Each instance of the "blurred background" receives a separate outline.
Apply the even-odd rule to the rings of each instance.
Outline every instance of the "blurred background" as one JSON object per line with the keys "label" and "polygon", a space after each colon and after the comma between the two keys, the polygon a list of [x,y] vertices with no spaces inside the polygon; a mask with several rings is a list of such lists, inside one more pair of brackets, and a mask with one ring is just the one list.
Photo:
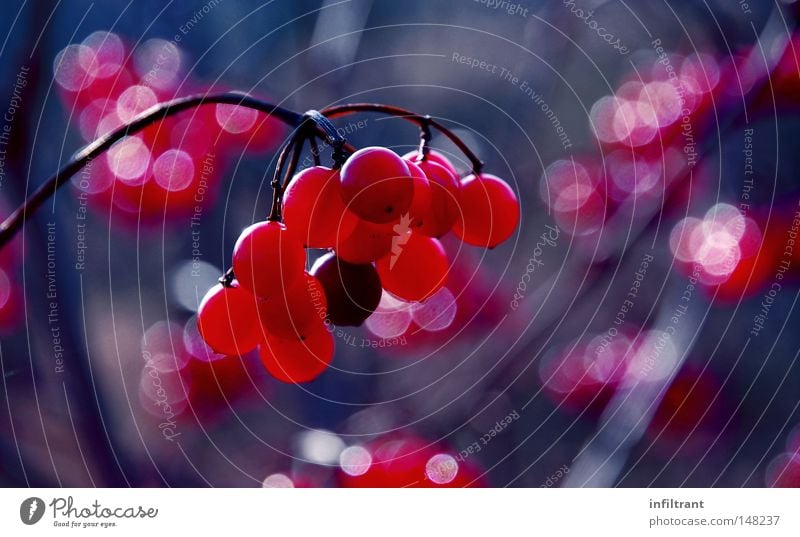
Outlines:
{"label": "blurred background", "polygon": [[[269,185],[277,151],[292,132],[275,121],[242,112],[226,125],[212,107],[176,119],[121,150],[124,160],[98,159],[51,198],[0,256],[0,402],[0,483],[4,486],[662,486],[797,486],[800,482],[800,335],[795,331],[800,272],[797,117],[800,86],[795,30],[799,11],[795,2],[536,0],[342,1],[10,1],[0,22],[0,209],[6,215],[82,146],[157,102],[198,92],[240,90],[300,112],[348,102],[392,103],[436,118],[459,134],[486,163],[486,171],[507,179],[521,202],[519,232],[496,249],[483,250],[444,240],[453,263],[446,290],[424,307],[410,309],[387,298],[364,327],[337,330],[334,365],[312,384],[286,386],[269,377],[256,356],[217,357],[199,340],[195,316],[199,300],[229,266],[233,244],[243,228],[266,217],[272,199]],[[418,131],[401,120],[365,114],[335,120],[355,146],[383,145],[403,154],[418,146]],[[195,165],[181,189],[165,189],[152,165],[159,153],[178,148]],[[448,141],[436,136],[431,143],[467,174],[468,163]]]}

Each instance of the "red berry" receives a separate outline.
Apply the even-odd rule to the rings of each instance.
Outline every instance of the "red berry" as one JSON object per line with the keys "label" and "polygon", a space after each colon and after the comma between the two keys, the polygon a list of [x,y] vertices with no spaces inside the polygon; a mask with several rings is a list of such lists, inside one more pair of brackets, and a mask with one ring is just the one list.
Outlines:
{"label": "red berry", "polygon": [[431,191],[431,202],[427,213],[422,220],[421,232],[432,237],[441,237],[450,231],[459,215],[458,203],[460,192],[460,185],[457,177],[442,166],[432,161],[420,162],[419,166],[429,179]]}
{"label": "red berry", "polygon": [[412,227],[417,228],[422,226],[424,218],[428,215],[432,199],[431,186],[430,182],[421,168],[413,162],[407,160],[407,164],[414,183],[414,192],[412,202],[408,212],[412,220]]}
{"label": "red berry", "polygon": [[335,246],[337,237],[345,238],[351,234],[357,223],[357,218],[346,209],[343,201],[339,172],[325,167],[319,166],[305,169],[293,178],[284,194],[283,203],[283,214],[286,225],[297,233],[308,247],[317,248],[327,248]]}
{"label": "red berry", "polygon": [[305,264],[305,252],[299,240],[281,223],[269,221],[255,224],[244,230],[234,246],[233,261],[233,269],[240,284],[245,288],[261,298],[268,298],[272,296],[279,296],[302,276]]}
{"label": "red berry", "polygon": [[334,342],[332,334],[328,331],[323,323],[319,321],[308,325],[299,336],[291,338],[282,338],[274,336],[268,334],[264,343],[259,346],[259,351],[262,363],[270,374],[280,381],[288,383],[302,383],[312,381],[326,370],[332,360],[334,351]]}
{"label": "red berry", "polygon": [[249,368],[250,361],[231,356],[209,361],[190,359],[187,365],[180,373],[179,386],[176,391],[188,388],[187,406],[191,407],[191,413],[187,412],[182,413],[184,417],[193,420],[202,420],[207,417],[223,415],[228,415],[231,407],[244,398],[248,399],[254,396],[254,387],[253,378],[255,371]]}
{"label": "red berry", "polygon": [[504,181],[493,175],[482,174],[478,176],[471,175],[461,181],[461,190],[459,202],[461,213],[454,224],[453,231],[463,241],[472,245],[492,248],[508,239],[513,233],[519,221],[520,210],[516,196],[511,188]]}
{"label": "red berry", "polygon": [[345,261],[356,264],[370,263],[386,255],[390,250],[395,233],[391,224],[378,225],[358,219],[355,228],[349,236],[338,238],[335,247],[337,255]]}
{"label": "red berry", "polygon": [[376,263],[377,270],[384,288],[391,293],[398,297],[408,301],[423,301],[432,295],[444,286],[449,268],[449,263],[443,247],[440,242],[436,239],[414,233],[407,233],[397,237],[391,252]]}
{"label": "red berry", "polygon": [[317,279],[306,273],[290,288],[280,295],[273,298],[259,301],[258,310],[261,323],[267,333],[276,336],[286,338],[297,337],[310,323],[317,322],[325,318],[327,309],[327,302],[321,285]]}
{"label": "red berry", "polygon": [[405,161],[389,149],[378,147],[368,147],[355,152],[347,161],[341,170],[341,180],[344,200],[350,210],[363,219],[375,223],[386,223],[396,220],[408,211],[413,198],[414,184]]}
{"label": "red berry", "polygon": [[198,329],[205,342],[217,353],[227,355],[243,355],[253,350],[261,340],[261,331],[258,321],[255,297],[235,283],[228,288],[220,284],[215,285],[204,297],[199,307],[198,314]]}
{"label": "red berry", "polygon": [[328,320],[332,323],[339,326],[360,326],[376,309],[380,301],[382,293],[381,281],[374,266],[370,264],[351,264],[337,257],[333,252],[319,258],[314,264],[310,272],[318,279],[326,295]]}
{"label": "red berry", "polygon": [[[440,152],[432,149],[429,152],[425,161],[439,164],[449,171],[454,177],[458,178],[459,174],[451,160]],[[415,150],[403,155],[402,158],[408,161],[413,161],[418,163],[419,155],[419,150]]]}

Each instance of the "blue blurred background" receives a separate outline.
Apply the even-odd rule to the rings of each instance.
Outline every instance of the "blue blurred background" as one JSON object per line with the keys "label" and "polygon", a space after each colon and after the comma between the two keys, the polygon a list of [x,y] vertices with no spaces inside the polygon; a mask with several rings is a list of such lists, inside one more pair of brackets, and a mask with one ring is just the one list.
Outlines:
{"label": "blue blurred background", "polygon": [[[16,101],[0,185],[3,214],[7,214],[89,140],[82,135],[80,111],[53,76],[58,53],[99,30],[119,35],[127,53],[171,41],[180,51],[179,92],[239,89],[298,111],[360,101],[390,103],[438,118],[464,138],[493,172],[510,182],[522,203],[520,230],[508,243],[488,252],[455,247],[463,275],[449,286],[461,299],[455,326],[389,344],[370,328],[352,330],[338,338],[334,368],[306,387],[283,385],[267,377],[256,357],[203,359],[192,328],[198,301],[230,263],[230,251],[240,231],[269,210],[269,182],[276,152],[291,131],[277,129],[265,150],[235,140],[215,153],[214,180],[196,226],[188,213],[153,212],[147,219],[108,200],[86,203],[79,186],[65,186],[31,220],[4,262],[6,306],[0,311],[2,382],[0,389],[0,483],[4,486],[260,486],[267,476],[286,475],[297,486],[342,486],[341,450],[403,435],[458,457],[481,486],[766,486],[798,483],[800,373],[796,305],[799,286],[793,271],[771,297],[772,267],[764,268],[763,283],[731,283],[724,299],[708,281],[691,292],[689,311],[653,367],[662,372],[634,385],[610,375],[585,352],[577,369],[595,380],[553,383],[551,364],[574,355],[576,346],[613,328],[644,258],[652,260],[612,352],[625,356],[657,340],[686,290],[692,272],[681,271],[670,245],[670,231],[686,216],[700,217],[719,202],[741,207],[743,185],[752,184],[750,217],[760,226],[759,244],[773,238],[782,249],[787,229],[770,223],[790,221],[797,210],[797,113],[792,75],[781,72],[798,14],[794,3],[707,1],[482,2],[477,0],[213,1],[9,1],[0,20],[0,111]],[[615,224],[576,234],[555,218],[542,193],[545,171],[555,161],[604,162],[612,150],[597,139],[593,105],[657,65],[655,39],[679,60],[700,53],[714,59],[719,81],[695,132],[699,163],[653,198],[625,207]],[[355,146],[384,145],[402,154],[417,147],[418,132],[400,120],[364,114],[362,126],[349,126],[348,138]],[[146,357],[165,354],[181,362],[181,371],[159,370],[175,414],[167,418],[153,402]],[[437,136],[432,143],[466,171],[453,146]],[[772,299],[758,336],[750,335],[766,295]],[[752,128],[752,174],[745,173],[745,132]],[[738,85],[724,75],[731,63],[749,68]],[[541,236],[557,223],[561,230],[554,244],[536,248]],[[519,307],[510,307],[526,269],[530,276]],[[480,440],[509,415],[518,415],[485,443]],[[623,151],[667,153],[663,143]],[[534,273],[526,268],[534,256],[543,263]]]}

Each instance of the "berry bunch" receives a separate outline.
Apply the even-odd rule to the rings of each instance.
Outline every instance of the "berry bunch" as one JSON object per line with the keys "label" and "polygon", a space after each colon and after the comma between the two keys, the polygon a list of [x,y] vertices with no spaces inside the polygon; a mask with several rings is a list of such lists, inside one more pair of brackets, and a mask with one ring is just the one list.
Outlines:
{"label": "berry bunch", "polygon": [[[377,104],[346,104],[300,114],[247,95],[231,93],[204,93],[175,98],[189,82],[181,78],[181,54],[173,42],[148,41],[132,54],[117,35],[97,31],[80,44],[65,47],[55,60],[56,80],[66,101],[81,113],[82,134],[87,138],[100,137],[80,151],[68,165],[45,182],[5,223],[0,233],[0,246],[9,241],[46,197],[84,167],[93,166],[81,176],[78,187],[137,215],[137,222],[155,214],[174,214],[203,202],[196,193],[211,191],[205,167],[198,172],[197,159],[226,136],[251,146],[274,139],[273,122],[280,121],[296,130],[279,155],[273,182],[273,204],[267,219],[245,229],[234,246],[232,267],[201,301],[197,319],[198,333],[215,354],[242,356],[258,348],[265,368],[275,377],[288,383],[310,382],[329,366],[335,350],[330,326],[360,326],[384,303],[408,305],[411,317],[424,329],[435,332],[451,325],[455,298],[444,286],[452,266],[440,239],[451,233],[465,244],[492,249],[511,237],[519,223],[520,207],[513,189],[500,178],[482,172],[483,164],[459,137],[435,120],[397,107]],[[329,119],[356,112],[376,112],[403,118],[420,127],[420,148],[402,157],[384,147],[370,147],[358,150],[349,145]],[[434,128],[451,141],[471,161],[472,173],[462,179],[448,157],[429,148]],[[316,165],[296,173],[305,144],[309,145]],[[333,166],[325,167],[320,164],[319,139],[332,148]],[[307,249],[329,250],[306,271]],[[257,112],[267,115],[258,122]]]}
{"label": "berry bunch", "polygon": [[[183,114],[156,121],[140,132],[119,140],[104,156],[93,161],[91,166],[73,180],[74,187],[92,202],[120,209],[122,215],[135,215],[137,222],[179,217],[194,209],[198,204],[213,202],[221,177],[221,157],[237,148],[260,152],[273,149],[283,137],[284,129],[275,119],[258,115],[257,111],[232,104],[219,104],[215,107],[202,107]],[[78,44],[70,44],[58,53],[54,62],[54,73],[60,96],[71,117],[76,117],[82,138],[89,142],[131,122],[136,116],[158,104],[192,92],[207,92],[211,91],[184,74],[185,56],[175,42],[153,38],[132,49],[115,33],[99,31],[91,34]]]}
{"label": "berry bunch", "polygon": [[[335,138],[334,167],[314,166],[296,173],[290,168],[282,185],[278,178],[284,158],[291,151],[298,153],[308,130],[301,128],[282,154],[276,172],[274,203],[270,217],[245,229],[234,246],[231,272],[203,298],[198,314],[199,332],[216,353],[242,355],[258,347],[263,364],[276,379],[292,383],[311,381],[327,369],[335,352],[331,326],[360,326],[387,300],[424,306],[428,300],[438,300],[452,266],[440,239],[451,232],[467,244],[491,249],[512,236],[519,219],[519,204],[513,191],[502,179],[480,172],[479,160],[473,174],[461,179],[447,157],[422,144],[420,150],[401,157],[385,147],[368,147],[346,154],[343,140]],[[329,250],[306,271],[306,248]],[[327,119],[317,112],[313,123],[328,126]]]}

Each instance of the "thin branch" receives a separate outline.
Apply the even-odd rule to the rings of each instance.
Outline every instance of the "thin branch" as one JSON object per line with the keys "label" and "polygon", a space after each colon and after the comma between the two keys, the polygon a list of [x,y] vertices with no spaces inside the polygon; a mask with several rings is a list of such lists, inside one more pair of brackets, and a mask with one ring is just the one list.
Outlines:
{"label": "thin branch", "polygon": [[212,104],[229,104],[254,109],[275,117],[290,126],[299,127],[304,119],[303,115],[268,102],[257,99],[241,93],[230,92],[219,94],[189,96],[158,104],[143,112],[131,122],[100,138],[80,150],[73,159],[47,180],[16,209],[0,226],[0,248],[7,244],[22,227],[29,217],[60,187],[88,163],[110,148],[113,144],[126,136],[132,135],[165,118],[201,105]]}
{"label": "thin branch", "polygon": [[458,148],[469,160],[473,169],[473,173],[478,174],[482,171],[483,163],[471,149],[454,133],[449,129],[429,116],[424,116],[396,106],[368,103],[355,103],[349,104],[332,106],[322,110],[322,114],[329,118],[333,118],[359,112],[375,112],[405,119],[417,125],[421,128],[431,127],[439,131],[458,147]]}
{"label": "thin branch", "polygon": [[[367,103],[359,103],[330,107],[320,113],[314,110],[301,114],[238,92],[228,92],[217,94],[201,94],[179,98],[156,105],[138,115],[133,121],[99,138],[79,151],[71,160],[30,195],[0,226],[0,248],[6,245],[40,206],[75,174],[121,139],[141,131],[151,125],[166,118],[201,105],[216,104],[229,104],[257,110],[274,117],[299,131],[305,131],[304,125],[308,122],[314,127],[314,134],[325,139],[334,148],[334,166],[341,166],[347,156],[355,150],[339,133],[327,118],[360,112],[376,112],[403,118],[419,125],[421,129],[435,128],[452,141],[472,163],[474,173],[479,174],[484,164],[457,135],[431,118],[395,106]],[[273,200],[273,215],[279,217],[280,209],[275,213],[275,204],[280,205],[282,193],[286,185],[278,185]],[[304,141],[306,132],[298,132],[283,151],[288,151],[297,145],[297,137]],[[288,157],[282,153],[283,161]]]}

